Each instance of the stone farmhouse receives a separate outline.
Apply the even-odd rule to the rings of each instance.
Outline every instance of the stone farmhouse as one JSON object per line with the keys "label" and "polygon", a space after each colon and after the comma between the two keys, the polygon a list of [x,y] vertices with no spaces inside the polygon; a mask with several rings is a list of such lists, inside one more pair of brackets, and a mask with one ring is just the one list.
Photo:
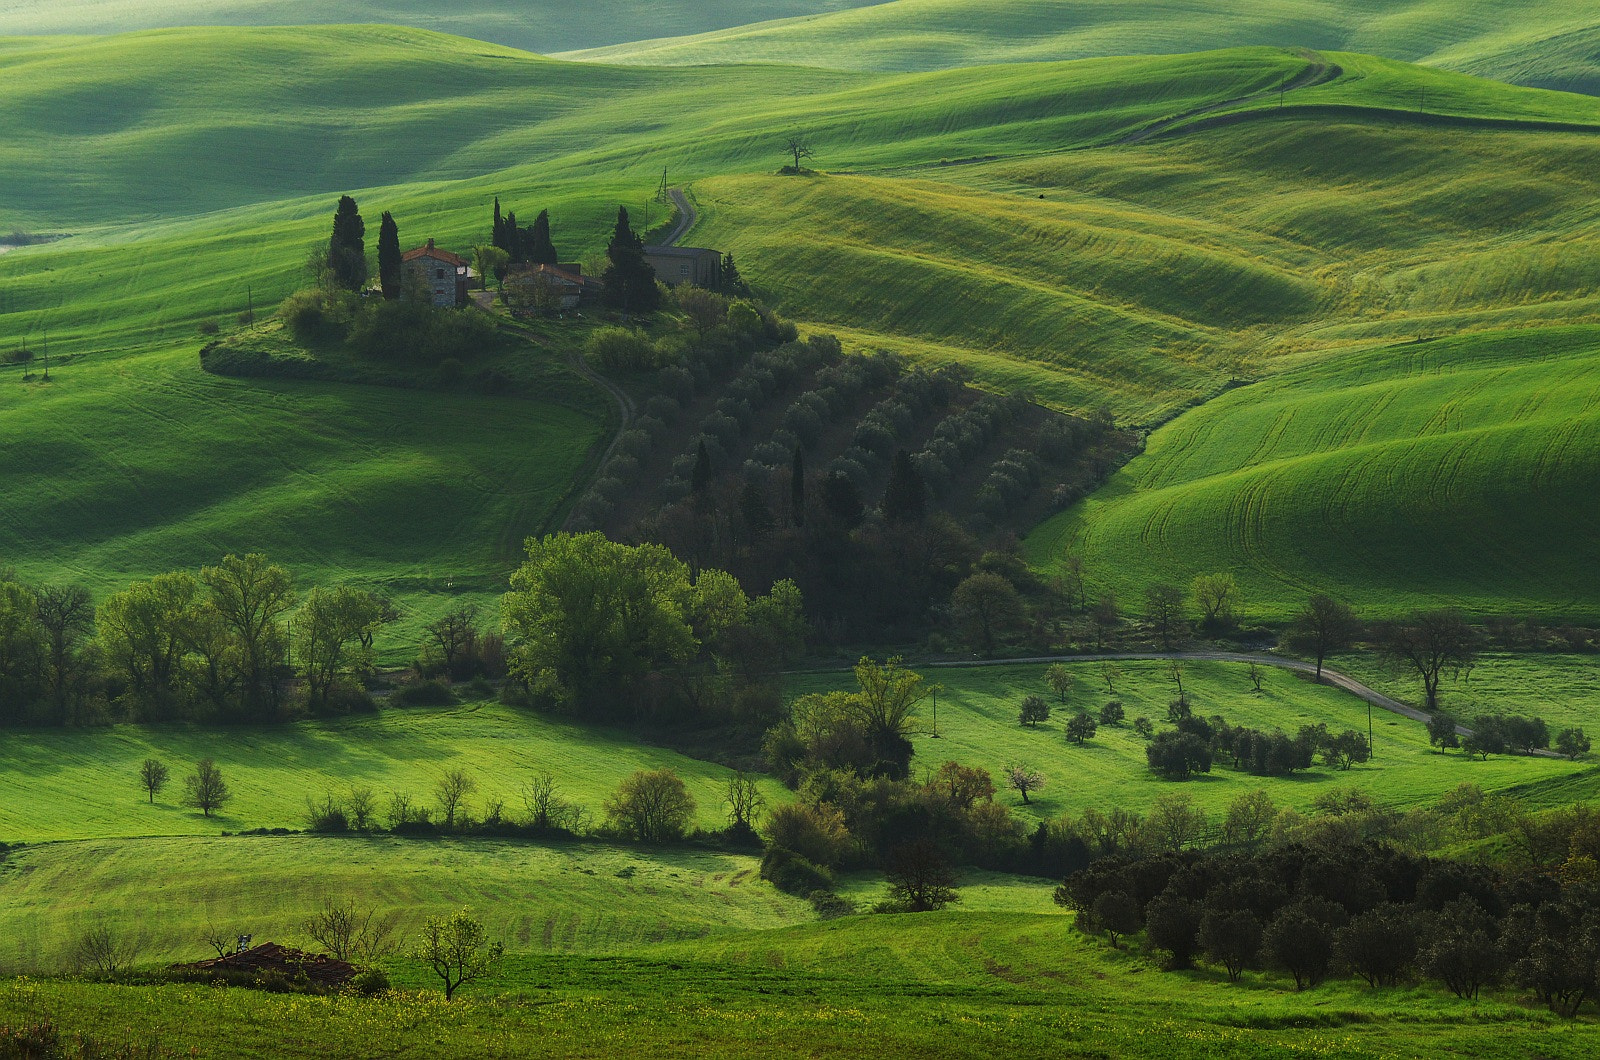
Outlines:
{"label": "stone farmhouse", "polygon": [[475,276],[466,259],[436,247],[434,240],[429,239],[426,245],[406,252],[401,257],[408,289],[415,282],[430,293],[432,304],[437,307],[454,308],[467,304],[469,281]]}
{"label": "stone farmhouse", "polygon": [[508,299],[519,306],[546,309],[572,310],[591,304],[599,299],[604,286],[597,279],[583,276],[581,263],[562,263],[557,265],[541,264],[512,265],[505,276],[505,286]]}
{"label": "stone farmhouse", "polygon": [[713,290],[720,286],[722,256],[720,252],[712,249],[665,246],[648,246],[644,248],[645,261],[654,269],[657,280],[670,287],[686,283]]}

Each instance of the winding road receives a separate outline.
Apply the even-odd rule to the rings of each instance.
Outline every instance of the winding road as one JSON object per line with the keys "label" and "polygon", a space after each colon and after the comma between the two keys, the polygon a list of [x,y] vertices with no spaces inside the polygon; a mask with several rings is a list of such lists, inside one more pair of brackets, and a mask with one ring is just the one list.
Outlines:
{"label": "winding road", "polygon": [[698,221],[698,214],[681,188],[672,188],[667,193],[678,210],[678,222],[670,232],[656,245],[663,247],[672,247],[689,232]]}

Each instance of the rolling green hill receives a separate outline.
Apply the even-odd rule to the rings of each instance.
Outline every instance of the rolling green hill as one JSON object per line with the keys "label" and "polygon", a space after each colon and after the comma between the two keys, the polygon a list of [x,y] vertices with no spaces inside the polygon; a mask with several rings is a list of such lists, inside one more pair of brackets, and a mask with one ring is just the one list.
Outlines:
{"label": "rolling green hill", "polygon": [[1134,54],[1180,53],[1206,49],[1264,45],[1358,51],[1528,85],[1592,92],[1600,88],[1600,68],[1594,53],[1596,10],[1591,0],[1464,0],[1183,0],[1133,5],[1116,0],[1079,0],[1070,4],[1037,0],[898,0],[857,9],[743,26],[672,39],[645,40],[571,53],[563,57],[657,65],[761,61],[853,69],[909,70]]}
{"label": "rolling green hill", "polygon": [[538,52],[593,47],[670,34],[698,33],[760,20],[814,14],[858,6],[875,0],[659,0],[643,8],[630,0],[598,0],[577,6],[546,0],[467,0],[445,6],[423,0],[179,0],[8,0],[0,5],[0,35],[107,34],[154,28],[359,23],[383,23],[423,28]]}
{"label": "rolling green hill", "polygon": [[[539,772],[553,773],[562,796],[586,807],[589,821],[603,819],[602,803],[624,777],[639,769],[671,768],[683,776],[699,806],[694,825],[712,830],[725,825],[724,789],[730,770],[673,752],[637,746],[622,734],[596,731],[487,702],[451,709],[395,709],[364,717],[254,729],[122,726],[95,733],[36,731],[10,733],[0,751],[0,776],[30,778],[26,803],[12,797],[0,812],[0,834],[8,841],[167,835],[217,835],[223,831],[303,827],[307,798],[331,793],[341,798],[355,785],[373,788],[380,809],[391,791],[411,796],[417,805],[432,805],[435,780],[446,771],[459,768],[473,776],[480,789],[470,800],[472,816],[481,818],[486,799],[501,798],[511,814],[522,817],[521,788]],[[201,758],[214,757],[234,797],[212,818],[182,806],[181,777]],[[138,766],[149,756],[164,760],[172,771],[172,785],[150,805],[138,784]],[[770,799],[783,798],[782,787],[770,781],[765,792]]]}
{"label": "rolling green hill", "polygon": [[[1490,792],[1595,773],[1592,765],[1560,760],[1496,756],[1483,763],[1432,749],[1424,725],[1381,711],[1373,711],[1375,758],[1344,772],[1321,766],[1290,778],[1262,777],[1215,762],[1211,773],[1177,784],[1149,772],[1142,739],[1130,726],[1141,715],[1161,729],[1167,726],[1167,706],[1177,695],[1164,662],[1119,662],[1114,694],[1106,689],[1098,663],[1067,663],[1074,680],[1065,707],[1047,688],[1044,665],[957,667],[923,671],[938,688],[938,738],[925,733],[915,738],[914,773],[935,769],[947,759],[990,771],[999,786],[1004,769],[1015,762],[1043,772],[1047,785],[1024,806],[1014,791],[995,795],[1023,818],[1043,820],[1087,810],[1146,812],[1156,799],[1173,792],[1189,796],[1218,823],[1232,800],[1257,788],[1265,790],[1278,806],[1306,812],[1317,797],[1335,789],[1359,788],[1385,804],[1403,808],[1429,806],[1458,784],[1473,783]],[[1197,716],[1221,715],[1232,724],[1295,734],[1301,726],[1323,724],[1334,734],[1351,728],[1367,733],[1367,704],[1347,692],[1314,684],[1285,670],[1267,670],[1261,694],[1253,691],[1245,665],[1188,660],[1183,682]],[[1077,708],[1096,713],[1113,698],[1125,705],[1126,724],[1100,727],[1094,739],[1080,746],[1066,741],[1064,725]],[[1587,724],[1592,731],[1600,718],[1600,696],[1591,688],[1551,715],[1552,725]],[[1498,685],[1479,699],[1478,708],[1490,712],[1529,710],[1528,702]],[[1018,722],[1021,701],[1029,695],[1043,695],[1052,705],[1052,717],[1035,728]],[[794,681],[795,692],[831,690],[849,685],[835,676],[811,675]],[[1403,676],[1390,675],[1391,693],[1410,701],[1420,697]],[[925,704],[919,718],[931,730],[932,708]]]}
{"label": "rolling green hill", "polygon": [[470,1055],[507,1060],[535,1053],[565,1056],[871,1055],[889,1057],[1227,1056],[1255,1060],[1312,1054],[1356,1058],[1461,1052],[1492,1060],[1538,1055],[1565,1060],[1591,1056],[1597,1039],[1592,1021],[1564,1021],[1524,1006],[1507,990],[1466,1003],[1427,989],[1370,989],[1348,981],[1330,982],[1301,995],[1276,978],[1248,972],[1240,985],[1211,970],[1161,974],[1148,957],[1115,950],[1074,932],[1061,913],[969,911],[873,917],[718,935],[690,944],[670,942],[613,955],[535,955],[508,960],[501,974],[448,1002],[414,962],[392,969],[407,990],[376,999],[285,996],[201,986],[132,987],[72,980],[13,980],[0,987],[0,1018],[21,1023],[52,1014],[64,1029],[126,1041],[154,1038],[173,1051],[227,1044],[228,1055],[242,1058]]}
{"label": "rolling green hill", "polygon": [[[9,40],[0,45],[0,181],[16,191],[0,207],[0,227],[77,234],[62,242],[0,254],[0,350],[26,342],[76,356],[49,387],[0,387],[0,436],[17,438],[0,554],[33,578],[101,571],[99,584],[169,566],[194,566],[230,549],[269,546],[280,561],[389,586],[461,578],[488,589],[504,571],[519,534],[548,520],[600,425],[600,398],[562,371],[559,348],[545,350],[553,408],[503,406],[529,445],[505,447],[503,429],[460,429],[469,407],[431,402],[425,429],[397,454],[379,432],[415,418],[405,397],[314,383],[287,389],[203,379],[182,352],[198,322],[273,303],[299,281],[297,265],[324,235],[333,195],[354,190],[370,215],[392,208],[408,244],[430,237],[462,250],[484,237],[489,200],[551,209],[564,253],[594,259],[617,201],[642,204],[664,167],[694,192],[704,220],[690,239],[734,250],[746,274],[788,316],[837,331],[853,344],[970,363],[985,384],[1028,388],[1048,403],[1081,411],[1106,405],[1124,422],[1152,425],[1240,380],[1419,335],[1597,320],[1593,203],[1600,200],[1600,102],[1352,55],[1266,49],[906,74],[839,73],[766,67],[649,69],[563,63],[413,29],[346,28],[165,30],[111,38]],[[443,482],[449,498],[391,548],[351,545]],[[275,401],[320,412],[284,417],[287,461],[223,439],[248,436]],[[805,125],[828,177],[777,178],[783,131]],[[106,446],[137,453],[113,484],[88,464]],[[226,478],[193,469],[196,443],[216,452]],[[445,455],[458,445],[476,475],[451,479]],[[353,449],[364,456],[348,469],[333,459]],[[322,433],[330,409],[343,438]],[[1427,115],[1403,114],[1415,94]],[[330,505],[351,498],[369,515]]]}
{"label": "rolling green hill", "polygon": [[1069,549],[1082,553],[1095,581],[1136,610],[1144,586],[1161,580],[1185,585],[1199,572],[1230,571],[1237,575],[1252,619],[1286,619],[1312,591],[1335,592],[1375,615],[1450,604],[1483,613],[1543,614],[1595,621],[1600,589],[1594,570],[1595,519],[1590,499],[1600,475],[1592,381],[1600,360],[1600,334],[1592,328],[1519,331],[1399,346],[1299,369],[1226,394],[1152,434],[1147,449],[1092,498],[1041,527],[1029,540],[1030,556],[1047,565]]}

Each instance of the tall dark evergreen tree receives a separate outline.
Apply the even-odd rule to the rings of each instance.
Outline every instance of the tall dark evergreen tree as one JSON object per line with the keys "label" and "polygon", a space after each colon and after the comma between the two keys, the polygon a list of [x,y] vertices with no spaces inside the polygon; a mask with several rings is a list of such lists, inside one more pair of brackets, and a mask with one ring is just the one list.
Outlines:
{"label": "tall dark evergreen tree", "polygon": [[336,209],[329,246],[329,264],[336,282],[346,289],[359,290],[367,277],[364,241],[365,228],[356,201],[347,194],[340,198]]}
{"label": "tall dark evergreen tree", "polygon": [[387,300],[397,300],[401,295],[403,284],[403,267],[397,225],[390,212],[385,211],[381,217],[377,251],[380,284],[383,298]]}
{"label": "tall dark evergreen tree", "polygon": [[510,257],[512,263],[524,263],[527,259],[521,255],[520,238],[520,232],[517,226],[515,211],[509,211],[504,222],[504,230],[505,244],[502,248]]}
{"label": "tall dark evergreen tree", "polygon": [[805,469],[802,449],[797,446],[794,452],[791,469],[790,494],[792,523],[796,527],[804,526],[805,492]]}
{"label": "tall dark evergreen tree", "polygon": [[730,296],[742,296],[750,294],[749,288],[739,272],[731,252],[727,252],[722,259],[719,278],[719,290]]}
{"label": "tall dark evergreen tree", "polygon": [[709,452],[703,440],[698,443],[695,462],[691,476],[691,491],[697,497],[703,498],[709,491],[712,478],[712,467]]}
{"label": "tall dark evergreen tree", "polygon": [[894,458],[882,505],[884,516],[890,522],[918,522],[924,517],[926,505],[924,483],[905,449],[898,449]]}
{"label": "tall dark evergreen tree", "polygon": [[510,252],[506,246],[505,233],[505,222],[503,217],[499,198],[496,196],[494,202],[491,244],[500,249]]}
{"label": "tall dark evergreen tree", "polygon": [[659,306],[659,296],[654,271],[645,260],[642,239],[632,230],[626,207],[619,207],[615,230],[607,249],[608,264],[602,277],[607,303],[626,312],[651,313]]}
{"label": "tall dark evergreen tree", "polygon": [[532,226],[528,252],[529,261],[535,264],[546,264],[555,265],[560,261],[551,237],[549,210],[541,210]]}

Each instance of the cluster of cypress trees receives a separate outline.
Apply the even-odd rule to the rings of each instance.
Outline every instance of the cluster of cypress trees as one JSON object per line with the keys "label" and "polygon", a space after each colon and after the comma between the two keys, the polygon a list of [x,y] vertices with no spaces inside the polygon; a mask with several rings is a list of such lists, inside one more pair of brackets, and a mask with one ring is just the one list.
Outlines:
{"label": "cluster of cypress trees", "polygon": [[625,312],[649,313],[658,308],[660,299],[654,270],[645,259],[642,239],[632,228],[626,207],[619,207],[615,229],[607,248],[608,264],[602,277],[605,288],[605,297],[608,304]]}
{"label": "cluster of cypress trees", "polygon": [[540,212],[531,226],[520,228],[514,210],[503,215],[500,202],[497,196],[494,203],[492,238],[492,245],[506,252],[512,264],[542,264],[555,265],[560,261],[551,237],[549,212],[545,209]]}
{"label": "cluster of cypress trees", "polygon": [[[328,265],[334,283],[342,289],[359,291],[368,278],[364,239],[365,225],[357,203],[350,195],[343,195],[336,208],[328,250]],[[377,253],[380,286],[384,299],[398,300],[402,290],[402,260],[397,225],[391,213],[386,210],[381,216]]]}

